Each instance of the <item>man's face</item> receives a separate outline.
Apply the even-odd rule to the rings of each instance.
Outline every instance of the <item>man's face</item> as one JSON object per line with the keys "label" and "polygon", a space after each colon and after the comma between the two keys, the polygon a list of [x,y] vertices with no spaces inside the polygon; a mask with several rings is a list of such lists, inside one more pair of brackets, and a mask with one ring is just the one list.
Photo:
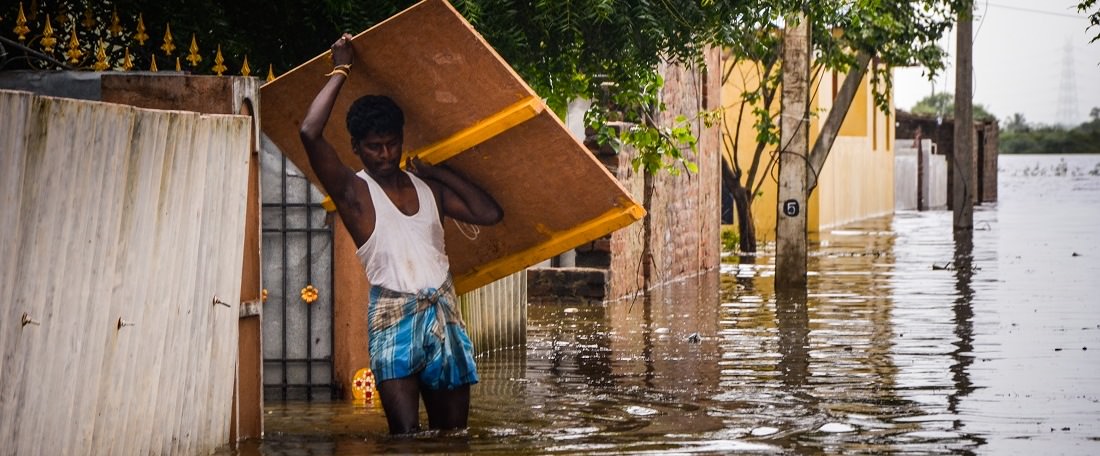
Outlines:
{"label": "man's face", "polygon": [[397,133],[388,133],[382,134],[370,133],[357,142],[355,152],[360,158],[367,170],[374,176],[386,176],[394,173],[399,170],[400,161],[402,156],[403,137]]}

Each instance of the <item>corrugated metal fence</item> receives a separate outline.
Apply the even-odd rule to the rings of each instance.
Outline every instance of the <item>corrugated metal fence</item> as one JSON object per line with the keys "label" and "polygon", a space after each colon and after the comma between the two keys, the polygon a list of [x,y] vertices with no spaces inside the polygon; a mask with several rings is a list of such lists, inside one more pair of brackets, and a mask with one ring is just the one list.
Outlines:
{"label": "corrugated metal fence", "polygon": [[228,442],[237,352],[238,300],[240,289],[250,127],[248,117],[147,110],[118,105],[37,96],[0,90],[0,266],[0,454],[202,454]]}
{"label": "corrugated metal fence", "polygon": [[479,355],[501,349],[526,345],[527,303],[527,274],[525,270],[505,277],[487,285],[459,296],[459,308],[465,322],[474,348]]}

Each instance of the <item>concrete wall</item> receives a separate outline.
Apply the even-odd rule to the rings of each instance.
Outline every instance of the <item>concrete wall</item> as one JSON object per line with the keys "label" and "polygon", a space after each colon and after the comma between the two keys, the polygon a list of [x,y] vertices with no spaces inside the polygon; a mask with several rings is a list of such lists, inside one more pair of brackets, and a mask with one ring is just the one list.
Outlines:
{"label": "concrete wall", "polygon": [[870,138],[838,137],[819,177],[819,185],[811,196],[811,220],[817,219],[809,231],[821,231],[865,218],[892,213],[894,209],[894,156],[892,152],[871,150]]}
{"label": "concrete wall", "polygon": [[[999,125],[996,120],[982,122],[975,122],[974,159],[972,167],[976,177],[971,184],[972,201],[977,204],[997,201],[997,173],[999,134]],[[954,119],[947,119],[919,116],[907,113],[898,113],[897,135],[903,137],[916,137],[919,133],[921,137],[931,139],[936,145],[938,153],[944,156],[948,166],[947,192],[948,196],[954,191],[951,176],[954,168],[952,164],[954,148]],[[950,198],[948,198],[948,209],[950,209]]]}
{"label": "concrete wall", "polygon": [[[895,150],[894,183],[894,203],[896,211],[905,211],[918,210],[918,153],[917,148],[911,146],[905,147],[900,146]],[[920,155],[924,155],[922,160],[926,160],[929,154],[922,150]],[[930,145],[931,141],[925,140]]]}
{"label": "concrete wall", "polygon": [[[864,76],[819,178],[818,188],[810,195],[807,224],[811,233],[865,218],[893,212],[893,150],[894,144],[893,107],[886,113],[874,106],[870,76]],[[736,160],[748,174],[756,145],[755,117],[750,112],[759,105],[742,104],[740,95],[746,88],[754,90],[759,84],[760,69],[753,63],[738,62],[723,61],[723,67],[730,76],[721,89],[724,111],[724,153],[730,161]],[[776,145],[765,147],[760,160],[757,182],[763,179],[759,194],[754,199],[752,209],[758,243],[774,242],[777,211],[777,170],[768,166],[775,157]],[[845,75],[827,71],[812,82],[810,110],[815,113],[810,120],[811,147],[816,140],[824,119],[833,105],[833,100]],[[779,101],[777,97],[772,106],[773,115],[778,115]]]}
{"label": "concrete wall", "polygon": [[[934,210],[946,207],[947,184],[947,171],[945,156],[934,154],[934,145],[930,139],[923,139],[920,149],[920,153],[923,157],[923,177],[918,179],[918,149],[913,139],[900,139],[895,150],[895,210]],[[922,208],[919,200],[923,195],[924,200]],[[924,188],[918,190],[918,183]]]}
{"label": "concrete wall", "polygon": [[0,271],[0,354],[0,454],[205,454],[228,442],[237,364],[239,305],[250,138],[249,117],[146,110],[120,105],[44,97],[18,92],[0,92],[0,112],[5,112],[0,129],[0,199],[7,214],[0,223],[3,266]]}
{"label": "concrete wall", "polygon": [[947,208],[948,201],[947,192],[948,182],[947,164],[946,157],[942,155],[934,154],[929,156],[928,165],[926,171],[925,190],[927,197],[926,208],[930,210],[938,210]]}
{"label": "concrete wall", "polygon": [[[876,89],[871,82],[869,72],[863,79],[826,162],[820,174],[818,188],[811,194],[809,231],[821,231],[866,218],[892,213],[894,209],[894,166],[892,110],[884,112],[875,105],[872,93]],[[833,105],[833,97],[823,95],[835,93],[845,76],[837,73],[834,77],[822,78],[817,89],[816,106],[811,110],[821,110],[820,118],[811,124],[812,139],[819,133],[824,118]]]}
{"label": "concrete wall", "polygon": [[[755,116],[752,109],[763,105],[759,103],[752,104],[742,103],[740,94],[746,90],[755,90],[760,85],[761,69],[757,66],[742,62],[734,63],[726,56],[722,62],[723,73],[730,76],[721,86],[721,103],[723,110],[722,130],[723,146],[722,152],[730,163],[738,163],[743,170],[742,185],[750,185],[746,180],[752,164],[756,146]],[[761,155],[755,182],[763,178],[763,184],[753,202],[751,209],[753,219],[755,223],[757,242],[764,243],[774,241],[777,216],[777,187],[774,177],[779,176],[771,168],[771,162],[776,158],[774,146],[766,146]],[[772,115],[778,115],[780,101],[777,94],[771,109]],[[755,184],[748,191],[756,190]],[[811,104],[815,103],[817,99],[812,99]],[[816,131],[811,125],[811,132]]]}

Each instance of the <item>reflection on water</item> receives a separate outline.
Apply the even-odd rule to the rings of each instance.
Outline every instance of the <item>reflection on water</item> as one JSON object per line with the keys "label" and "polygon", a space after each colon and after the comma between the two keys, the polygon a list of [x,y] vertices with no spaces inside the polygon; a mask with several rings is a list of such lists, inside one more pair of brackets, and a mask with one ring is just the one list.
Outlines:
{"label": "reflection on water", "polygon": [[467,452],[516,454],[640,452],[826,454],[851,453],[954,454],[1100,454],[1100,314],[1100,177],[1088,171],[1100,168],[1100,155],[1064,157],[1002,156],[999,204],[976,209],[974,232],[952,234],[950,212],[907,212],[853,224],[812,238],[808,293],[778,296],[771,285],[775,262],[769,251],[756,258],[727,257],[721,271],[659,289],[647,297],[600,306],[567,307],[540,305],[530,307],[528,348],[495,353],[480,360],[483,383],[475,387],[470,431],[456,436],[426,435],[406,440],[388,439],[380,409],[342,404],[270,404],[267,409],[267,439],[242,446],[241,454],[329,454]]}

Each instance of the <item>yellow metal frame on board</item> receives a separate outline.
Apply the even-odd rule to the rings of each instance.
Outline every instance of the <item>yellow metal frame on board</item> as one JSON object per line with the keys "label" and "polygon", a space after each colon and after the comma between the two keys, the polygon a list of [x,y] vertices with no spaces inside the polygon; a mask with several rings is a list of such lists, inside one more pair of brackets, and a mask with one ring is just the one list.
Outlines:
{"label": "yellow metal frame on board", "polygon": [[[585,223],[568,230],[556,233],[549,232],[547,241],[539,245],[496,260],[472,271],[454,278],[456,292],[460,294],[473,290],[581,244],[592,241],[606,234],[629,225],[645,216],[647,211],[640,205],[630,200],[623,199],[621,206]],[[441,141],[409,154],[431,164],[438,164],[540,114],[545,108],[544,102],[535,95],[520,101],[481,121]]]}
{"label": "yellow metal frame on board", "polygon": [[438,164],[505,131],[530,119],[542,112],[546,108],[544,103],[538,96],[531,96],[512,105],[462,130],[443,140],[417,151],[410,153],[410,157],[417,157],[430,164]]}
{"label": "yellow metal frame on board", "polygon": [[456,293],[461,294],[471,291],[527,267],[581,244],[592,241],[606,234],[629,225],[645,216],[647,211],[640,205],[630,200],[623,200],[625,206],[611,210],[600,216],[566,231],[550,233],[548,241],[526,250],[493,261],[471,272],[454,278]]}

